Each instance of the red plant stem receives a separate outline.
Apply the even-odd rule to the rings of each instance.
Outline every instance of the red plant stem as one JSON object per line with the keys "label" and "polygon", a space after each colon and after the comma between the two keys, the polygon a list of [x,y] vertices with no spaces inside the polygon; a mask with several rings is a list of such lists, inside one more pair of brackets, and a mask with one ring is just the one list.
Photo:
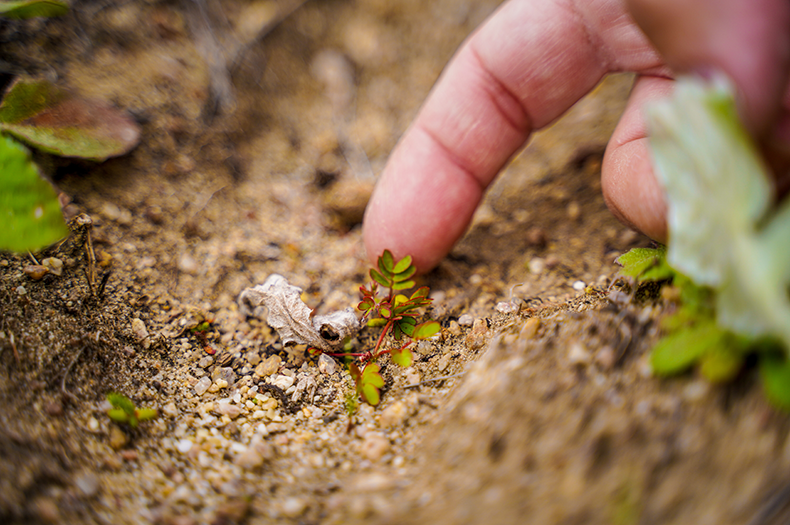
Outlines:
{"label": "red plant stem", "polygon": [[392,328],[394,321],[390,319],[385,326],[380,335],[372,354],[376,356],[380,354],[378,352],[381,345],[385,336]]}

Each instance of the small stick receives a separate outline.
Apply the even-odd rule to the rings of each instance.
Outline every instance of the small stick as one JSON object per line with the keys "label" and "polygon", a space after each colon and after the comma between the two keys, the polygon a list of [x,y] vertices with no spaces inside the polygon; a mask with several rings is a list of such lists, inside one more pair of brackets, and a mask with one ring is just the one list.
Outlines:
{"label": "small stick", "polygon": [[18,366],[21,364],[21,359],[16,346],[14,334],[9,330],[8,329],[10,343],[14,354],[14,356]]}

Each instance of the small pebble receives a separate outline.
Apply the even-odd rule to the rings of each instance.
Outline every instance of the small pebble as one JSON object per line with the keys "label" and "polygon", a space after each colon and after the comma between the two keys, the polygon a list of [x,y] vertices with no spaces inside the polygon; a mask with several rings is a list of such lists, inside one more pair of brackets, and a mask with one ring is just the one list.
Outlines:
{"label": "small pebble", "polygon": [[450,335],[455,336],[459,336],[463,333],[462,332],[461,328],[458,322],[454,320],[451,320],[449,324],[448,323],[447,331]]}
{"label": "small pebble", "polygon": [[329,356],[325,354],[321,354],[318,359],[318,368],[321,373],[325,375],[332,375],[338,371],[338,366],[335,360]]}
{"label": "small pebble", "polygon": [[518,313],[519,309],[518,305],[512,302],[498,302],[495,307],[498,312],[504,314],[511,314]]}
{"label": "small pebble", "polygon": [[530,273],[536,275],[540,274],[544,271],[546,267],[546,263],[544,259],[537,257],[530,259],[527,265]]}
{"label": "small pebble", "polygon": [[596,353],[595,357],[595,361],[602,369],[607,370],[612,369],[616,362],[616,357],[615,352],[613,348],[609,346],[604,346]]}
{"label": "small pebble", "polygon": [[576,280],[572,285],[573,289],[576,291],[581,291],[585,290],[586,286],[586,285],[583,281],[579,280]]}
{"label": "small pebble", "polygon": [[243,452],[234,458],[234,463],[240,467],[247,470],[251,470],[261,466],[264,462],[264,457],[253,447],[249,447]]}
{"label": "small pebble", "polygon": [[303,498],[295,497],[288,497],[283,501],[281,510],[284,515],[289,518],[296,518],[302,515],[307,510],[307,502]]}
{"label": "small pebble", "polygon": [[134,318],[131,323],[131,328],[134,335],[137,341],[141,343],[145,342],[149,338],[149,333],[143,321],[138,318]]}
{"label": "small pebble", "polygon": [[37,281],[42,279],[50,271],[47,267],[40,265],[28,265],[23,268],[23,272],[31,279]]}
{"label": "small pebble", "polygon": [[15,292],[19,295],[26,295],[27,292],[24,286],[21,285],[15,288]]}
{"label": "small pebble", "polygon": [[576,341],[571,344],[568,353],[568,360],[571,365],[588,365],[591,361],[591,356],[589,352],[582,343]]}
{"label": "small pebble", "polygon": [[128,442],[128,437],[117,425],[112,425],[110,428],[109,443],[110,447],[115,450],[119,450],[125,446]]}
{"label": "small pebble", "polygon": [[212,384],[210,377],[202,377],[194,386],[195,393],[199,396],[201,396],[206,393],[206,392]]}
{"label": "small pebble", "polygon": [[91,497],[97,493],[100,487],[100,480],[93,472],[84,472],[76,477],[74,480],[74,484],[85,497]]}
{"label": "small pebble", "polygon": [[218,410],[221,415],[226,415],[232,419],[234,419],[242,413],[242,409],[238,405],[234,405],[229,403],[221,403]]}
{"label": "small pebble", "polygon": [[527,320],[519,333],[519,337],[527,340],[531,340],[536,336],[541,324],[540,318],[532,317]]}
{"label": "small pebble", "polygon": [[179,270],[185,273],[194,275],[198,273],[199,269],[199,266],[197,262],[193,257],[184,252],[178,260],[177,266]]}
{"label": "small pebble", "polygon": [[466,337],[466,345],[472,350],[476,350],[480,348],[485,344],[488,331],[488,326],[485,319],[478,319],[475,320],[472,328]]}
{"label": "small pebble", "polygon": [[373,462],[379,461],[390,449],[390,444],[388,439],[378,432],[367,432],[360,449],[360,454],[365,458]]}
{"label": "small pebble", "polygon": [[198,362],[198,366],[205,369],[206,368],[210,366],[213,362],[213,357],[209,355],[206,355],[201,358]]}
{"label": "small pebble", "polygon": [[171,417],[175,417],[178,416],[179,412],[177,407],[174,402],[169,402],[169,403],[165,405],[162,409],[162,413],[167,416]]}
{"label": "small pebble", "polygon": [[60,258],[50,257],[42,260],[42,265],[48,269],[50,273],[57,276],[61,276],[63,271],[63,262]]}
{"label": "small pebble", "polygon": [[459,326],[465,327],[469,327],[473,325],[474,324],[474,320],[473,316],[467,313],[460,315],[457,322]]}
{"label": "small pebble", "polygon": [[266,377],[270,376],[276,372],[279,368],[281,364],[282,360],[278,355],[271,355],[257,366],[254,371],[254,375],[258,378]]}
{"label": "small pebble", "polygon": [[175,443],[175,447],[177,451],[183,454],[187,454],[191,450],[193,446],[193,442],[190,440],[185,438],[180,440]]}
{"label": "small pebble", "polygon": [[401,426],[407,417],[407,406],[401,401],[397,401],[384,409],[379,418],[379,423],[381,427],[386,428]]}
{"label": "small pebble", "polygon": [[273,380],[272,384],[278,387],[283,390],[287,390],[289,388],[294,384],[295,378],[290,376],[284,375],[278,375]]}

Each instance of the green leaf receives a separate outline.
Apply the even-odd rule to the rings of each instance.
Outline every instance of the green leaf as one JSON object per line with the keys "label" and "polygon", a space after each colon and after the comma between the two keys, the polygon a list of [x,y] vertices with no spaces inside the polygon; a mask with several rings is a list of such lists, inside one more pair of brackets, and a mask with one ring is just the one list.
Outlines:
{"label": "green leaf", "polygon": [[421,339],[428,339],[436,334],[441,331],[441,326],[438,322],[434,321],[430,321],[417,325],[411,335],[412,338],[420,340]]}
{"label": "green leaf", "polygon": [[413,265],[405,270],[399,273],[393,275],[393,281],[397,282],[401,282],[407,280],[416,273],[416,269]]}
{"label": "green leaf", "polygon": [[375,363],[368,363],[359,376],[359,380],[357,383],[357,390],[360,396],[368,403],[373,406],[378,405],[380,398],[379,389],[384,386],[384,381],[380,374],[380,367]]}
{"label": "green leaf", "polygon": [[147,408],[143,408],[137,410],[135,414],[139,421],[144,421],[153,419],[158,416],[158,411],[155,409]]}
{"label": "green leaf", "polygon": [[408,347],[399,348],[392,351],[391,354],[392,361],[396,364],[402,367],[407,367],[411,365],[413,361],[413,355],[411,351]]}
{"label": "green leaf", "polygon": [[417,269],[412,266],[412,256],[408,255],[403,258],[394,265],[392,269],[392,273],[397,274],[404,272],[408,269],[411,268]]}
{"label": "green leaf", "polygon": [[129,415],[123,409],[117,408],[113,408],[107,412],[108,417],[117,423],[125,424],[129,422]]}
{"label": "green leaf", "polygon": [[99,161],[126,153],[138,144],[140,132],[139,125],[126,114],[101,101],[78,98],[58,88],[49,82],[20,79],[11,86],[0,106],[0,130],[13,135],[19,139],[46,152],[69,157],[77,157]]}
{"label": "green leaf", "polygon": [[430,301],[430,299],[427,299],[430,291],[429,287],[424,286],[419,288],[413,292],[410,298],[413,300],[420,298],[421,299]]}
{"label": "green leaf", "polygon": [[367,311],[374,307],[375,303],[371,300],[367,299],[360,302],[357,307],[359,311]]}
{"label": "green leaf", "polygon": [[106,398],[114,408],[123,410],[128,416],[133,416],[135,412],[135,407],[132,401],[127,397],[117,393],[109,393]]}
{"label": "green leaf", "polygon": [[413,287],[416,285],[415,281],[411,280],[406,281],[394,283],[391,287],[393,290],[405,290]]}
{"label": "green leaf", "polygon": [[368,320],[367,325],[369,327],[380,327],[386,325],[388,321],[386,319],[380,318],[373,318]]}
{"label": "green leaf", "polygon": [[381,271],[383,275],[389,276],[393,274],[394,260],[392,253],[388,250],[384,250],[382,254],[378,259],[378,266]]}
{"label": "green leaf", "polygon": [[710,381],[714,383],[722,383],[730,381],[739,373],[743,366],[745,359],[745,353],[734,345],[725,344],[725,345],[713,349],[702,356],[699,369],[702,375]]}
{"label": "green leaf", "polygon": [[777,354],[765,354],[760,360],[760,373],[764,390],[767,398],[776,406],[786,411],[790,411],[790,362],[786,359]]}
{"label": "green leaf", "polygon": [[690,78],[678,79],[672,99],[654,104],[648,111],[647,120],[655,174],[667,193],[669,240],[667,259],[670,265],[686,275],[699,285],[710,286],[716,290],[716,317],[720,325],[736,333],[752,337],[772,336],[782,340],[786,353],[790,347],[790,299],[787,293],[790,278],[788,236],[790,232],[790,204],[784,203],[779,211],[771,216],[768,210],[774,196],[767,170],[748,133],[739,121],[732,89],[726,80],[720,77],[710,83]]}
{"label": "green leaf", "polygon": [[[403,333],[412,338],[416,325],[416,320],[411,317],[405,317],[396,322],[395,326],[399,332]],[[400,339],[400,333],[395,333],[393,334],[396,339]]]}
{"label": "green leaf", "polygon": [[69,9],[69,5],[65,2],[58,0],[33,0],[11,1],[0,1],[0,16],[16,19],[24,19],[36,17],[52,17],[61,16],[67,13]]}
{"label": "green leaf", "polygon": [[665,336],[653,349],[650,358],[652,369],[658,375],[671,375],[683,372],[692,366],[707,352],[720,345],[726,336],[724,331],[711,321]]}
{"label": "green leaf", "polygon": [[38,250],[67,236],[69,232],[62,215],[60,206],[56,193],[50,184],[41,178],[25,147],[8,137],[0,137],[0,225],[0,250],[23,252],[30,250]]}
{"label": "green leaf", "polygon": [[618,257],[615,262],[623,267],[617,275],[629,277],[639,280],[661,280],[673,277],[673,272],[666,262],[666,247],[658,248],[634,248]]}
{"label": "green leaf", "polygon": [[391,282],[375,269],[371,269],[369,273],[371,278],[372,279],[379,284],[385,287],[390,288]]}

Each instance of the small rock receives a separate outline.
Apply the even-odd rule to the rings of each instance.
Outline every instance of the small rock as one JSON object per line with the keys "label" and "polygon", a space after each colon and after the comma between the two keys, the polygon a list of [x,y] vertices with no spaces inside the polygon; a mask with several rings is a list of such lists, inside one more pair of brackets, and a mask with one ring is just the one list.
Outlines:
{"label": "small rock", "polygon": [[452,355],[448,353],[444,353],[438,360],[437,364],[437,368],[440,372],[444,372],[449,366]]}
{"label": "small rock", "polygon": [[15,288],[15,292],[19,295],[26,295],[27,292],[24,286],[21,285]]}
{"label": "small rock", "polygon": [[251,350],[245,354],[245,358],[251,367],[257,366],[261,361],[260,354],[256,351]]}
{"label": "small rock", "polygon": [[162,413],[167,416],[172,417],[176,417],[179,413],[178,409],[174,402],[169,402],[169,403],[165,405],[162,409]]}
{"label": "small rock", "polygon": [[457,322],[459,326],[465,327],[469,327],[473,325],[474,324],[474,320],[473,316],[467,313],[460,315]]}
{"label": "small rock", "polygon": [[250,470],[260,467],[264,462],[264,457],[253,447],[248,447],[247,449],[234,458],[234,463],[243,469]]}
{"label": "small rock", "polygon": [[50,257],[42,260],[42,265],[48,269],[50,273],[57,276],[61,276],[63,271],[63,262],[60,258]]}
{"label": "small rock", "polygon": [[307,502],[305,499],[297,497],[288,497],[282,502],[281,511],[287,517],[292,518],[296,518],[302,515],[307,510]]}
{"label": "small rock", "polygon": [[206,355],[201,358],[198,362],[198,366],[205,369],[206,368],[210,366],[213,362],[213,357],[209,355]]}
{"label": "small rock", "polygon": [[379,461],[390,449],[390,444],[388,439],[378,432],[367,432],[362,443],[360,450],[360,454],[365,458],[373,462]]}
{"label": "small rock", "polygon": [[128,437],[117,425],[112,425],[110,428],[109,443],[111,447],[115,450],[119,450],[125,446],[128,442]]}
{"label": "small rock", "polygon": [[211,378],[204,376],[196,383],[194,387],[195,393],[199,396],[201,396],[206,393],[206,392],[212,384]]}
{"label": "small rock", "polygon": [[615,365],[616,361],[616,356],[615,352],[613,348],[609,346],[604,346],[596,353],[595,357],[595,361],[602,369],[606,370],[610,370]]}
{"label": "small rock", "polygon": [[485,319],[476,319],[472,328],[466,337],[466,343],[470,350],[477,350],[485,344],[488,331],[488,325]]}
{"label": "small rock", "polygon": [[540,319],[533,317],[527,320],[519,333],[519,337],[527,340],[531,340],[536,336],[541,324]]}
{"label": "small rock", "polygon": [[453,320],[451,320],[448,325],[447,330],[448,333],[453,336],[459,336],[463,333],[462,332],[460,325],[457,321]]}
{"label": "small rock", "polygon": [[187,454],[191,450],[193,446],[193,442],[191,440],[184,438],[176,442],[175,445],[176,450],[182,454]]}
{"label": "small rock", "polygon": [[576,291],[581,291],[585,290],[586,286],[586,285],[583,281],[579,280],[576,280],[572,285],[573,289]]}
{"label": "small rock", "polygon": [[93,472],[85,472],[75,477],[74,484],[85,497],[91,497],[98,492],[100,485],[100,480]]}
{"label": "small rock", "polygon": [[318,361],[318,368],[321,373],[325,375],[332,375],[338,371],[338,366],[335,360],[329,356],[325,354],[320,354]]}
{"label": "small rock", "polygon": [[408,411],[406,405],[401,401],[397,401],[385,409],[384,408],[379,418],[379,425],[384,428],[397,427],[402,425],[408,415]]}
{"label": "small rock", "polygon": [[242,413],[242,409],[238,405],[234,405],[229,403],[220,403],[218,408],[218,412],[222,415],[226,415],[232,419],[234,419]]}
{"label": "small rock", "polygon": [[134,335],[136,339],[139,343],[143,343],[145,347],[147,342],[150,346],[150,341],[148,341],[149,333],[143,321],[138,318],[134,318],[131,323],[131,328]]}
{"label": "small rock", "polygon": [[278,355],[271,355],[257,366],[254,371],[254,376],[258,379],[270,376],[276,372],[279,368],[281,364],[282,360]]}
{"label": "small rock", "polygon": [[289,388],[293,385],[295,381],[295,377],[284,375],[278,375],[273,380],[272,384],[283,390],[287,390]]}
{"label": "small rock", "polygon": [[40,265],[28,265],[23,268],[23,272],[31,279],[37,281],[42,279],[50,271],[47,267]]}
{"label": "small rock", "polygon": [[530,259],[527,265],[530,272],[535,275],[539,275],[545,270],[546,266],[544,259],[537,257]]}
{"label": "small rock", "polygon": [[571,344],[568,353],[568,360],[571,365],[576,365],[587,366],[591,361],[591,356],[589,352],[582,343],[576,341]]}
{"label": "small rock", "polygon": [[498,302],[495,307],[498,312],[504,314],[513,314],[518,313],[520,307],[516,304],[508,301],[509,302]]}
{"label": "small rock", "polygon": [[199,270],[199,266],[197,262],[190,254],[184,253],[179,257],[177,265],[179,270],[185,273],[193,275],[197,274]]}

